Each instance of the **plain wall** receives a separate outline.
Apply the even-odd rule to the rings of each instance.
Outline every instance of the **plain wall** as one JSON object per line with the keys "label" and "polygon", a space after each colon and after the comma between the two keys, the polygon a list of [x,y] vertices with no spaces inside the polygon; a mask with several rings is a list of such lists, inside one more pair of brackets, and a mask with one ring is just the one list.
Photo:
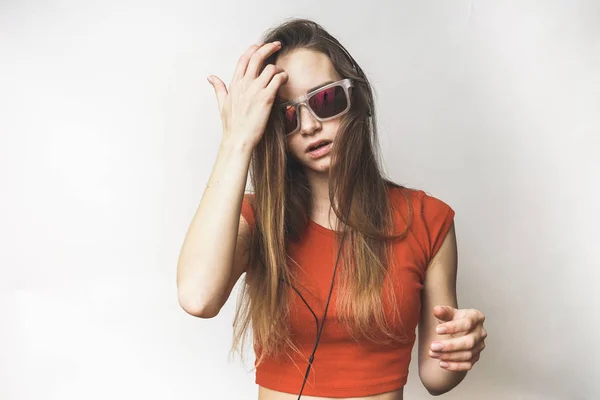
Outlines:
{"label": "plain wall", "polygon": [[[243,366],[239,358],[228,359],[237,289],[219,315],[210,321],[194,318],[179,308],[175,283],[177,260],[183,240],[213,166],[222,133],[215,94],[205,77],[213,73],[229,84],[239,56],[267,29],[288,17],[314,18],[343,43],[374,84],[386,172],[397,182],[423,189],[454,207],[459,247],[458,307],[479,309],[486,315],[487,347],[464,381],[444,399],[600,399],[598,335],[600,311],[597,295],[600,191],[600,1],[331,1],[257,2],[133,1],[2,1],[0,14],[0,398],[10,400],[39,399],[256,399],[252,352]],[[405,398],[411,400],[430,398],[417,376],[415,346]]]}

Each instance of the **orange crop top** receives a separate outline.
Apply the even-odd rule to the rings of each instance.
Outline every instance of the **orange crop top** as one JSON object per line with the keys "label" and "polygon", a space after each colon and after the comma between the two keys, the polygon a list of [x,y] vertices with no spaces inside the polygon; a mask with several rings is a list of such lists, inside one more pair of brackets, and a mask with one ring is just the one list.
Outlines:
{"label": "orange crop top", "polygon": [[[405,229],[408,212],[405,198],[400,191],[407,190],[413,206],[413,220],[408,236],[401,240],[396,240],[392,246],[397,267],[388,270],[398,284],[393,285],[408,343],[389,346],[378,345],[366,340],[355,341],[338,321],[335,307],[336,295],[336,284],[334,286],[321,339],[303,393],[308,396],[335,397],[357,397],[368,396],[397,390],[406,384],[412,349],[416,338],[415,332],[421,313],[420,293],[423,286],[427,265],[439,249],[453,221],[454,211],[445,203],[421,190],[389,187],[388,193],[394,205],[394,220],[399,232]],[[304,270],[299,276],[299,290],[321,322],[330,286],[337,250],[334,232],[309,219],[309,226],[299,243],[290,243],[289,253]],[[290,296],[290,328],[305,359],[292,351],[289,352],[294,362],[287,358],[285,362],[266,359],[256,369],[256,383],[261,386],[283,392],[298,394],[303,382],[308,358],[312,352],[316,338],[316,324],[313,316],[296,293],[292,292]],[[251,226],[254,222],[253,212],[247,198],[253,194],[245,194],[242,206],[242,214]],[[401,325],[393,325],[399,334]]]}

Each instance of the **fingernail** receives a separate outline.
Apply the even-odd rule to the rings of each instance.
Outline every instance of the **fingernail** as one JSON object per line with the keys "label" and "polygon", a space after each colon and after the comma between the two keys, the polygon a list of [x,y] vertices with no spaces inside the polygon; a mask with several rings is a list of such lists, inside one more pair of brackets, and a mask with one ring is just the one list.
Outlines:
{"label": "fingernail", "polygon": [[442,344],[438,342],[434,342],[431,347],[433,351],[438,351],[442,350],[443,346]]}
{"label": "fingernail", "polygon": [[450,365],[446,362],[442,361],[440,363],[440,367],[445,368],[446,368]]}
{"label": "fingernail", "polygon": [[440,327],[442,326],[438,327],[437,326],[436,330],[438,334],[443,334],[447,332],[447,329],[444,327]]}
{"label": "fingernail", "polygon": [[207,79],[209,83],[213,84],[213,81],[210,75],[209,77],[208,75]]}
{"label": "fingernail", "polygon": [[275,44],[277,46],[281,45],[281,42],[280,41],[276,41],[272,43]]}

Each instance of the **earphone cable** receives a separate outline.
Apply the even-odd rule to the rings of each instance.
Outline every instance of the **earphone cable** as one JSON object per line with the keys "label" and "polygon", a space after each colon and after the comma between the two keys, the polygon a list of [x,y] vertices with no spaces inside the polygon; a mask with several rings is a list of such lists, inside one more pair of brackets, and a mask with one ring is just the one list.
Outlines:
{"label": "earphone cable", "polygon": [[329,293],[324,312],[324,315],[320,327],[318,319],[316,315],[305,299],[295,287],[288,282],[285,282],[292,287],[301,298],[304,303],[313,315],[314,316],[317,328],[316,341],[311,355],[309,358],[307,368],[301,389],[299,393],[298,400],[300,400],[308,377],[321,336],[323,330],[328,308],[330,301],[332,292],[340,254],[345,236],[347,225],[347,223],[349,216],[353,197],[352,195],[350,202],[350,206],[345,221],[342,236],[338,250],[331,283]]}

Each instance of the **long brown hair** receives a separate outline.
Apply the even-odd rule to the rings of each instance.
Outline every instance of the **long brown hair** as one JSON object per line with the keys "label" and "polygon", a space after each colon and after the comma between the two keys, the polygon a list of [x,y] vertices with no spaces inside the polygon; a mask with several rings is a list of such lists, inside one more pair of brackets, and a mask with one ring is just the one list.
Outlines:
{"label": "long brown hair", "polygon": [[[333,211],[338,218],[338,225],[335,231],[338,245],[341,238],[342,225],[353,197],[336,279],[339,288],[336,306],[340,321],[345,322],[351,335],[383,343],[406,340],[407,335],[396,335],[384,313],[382,303],[384,280],[391,259],[389,241],[403,238],[407,233],[412,217],[410,202],[406,230],[394,236],[393,211],[387,192],[391,187],[405,188],[386,178],[382,172],[372,88],[363,71],[337,40],[320,25],[307,19],[290,19],[267,31],[262,38],[263,43],[279,40],[282,44],[281,50],[267,59],[262,67],[270,63],[274,64],[277,58],[297,49],[308,49],[328,55],[337,72],[344,78],[351,78],[354,82],[351,110],[340,118],[340,125],[331,153],[331,163],[329,173],[329,196]],[[255,350],[258,350],[257,365],[266,357],[279,357],[292,348],[297,351],[286,320],[289,313],[288,290],[283,280],[294,283],[295,277],[288,264],[294,262],[287,254],[288,242],[298,240],[306,229],[312,207],[311,190],[302,166],[286,153],[286,141],[280,114],[274,105],[262,139],[254,148],[250,168],[250,177],[255,192],[251,203],[255,217],[255,223],[251,232],[249,246],[249,269],[239,297],[233,325],[234,333],[232,351],[239,348],[241,342],[241,358],[248,327],[252,326]],[[387,290],[391,305],[396,306],[393,290]]]}

